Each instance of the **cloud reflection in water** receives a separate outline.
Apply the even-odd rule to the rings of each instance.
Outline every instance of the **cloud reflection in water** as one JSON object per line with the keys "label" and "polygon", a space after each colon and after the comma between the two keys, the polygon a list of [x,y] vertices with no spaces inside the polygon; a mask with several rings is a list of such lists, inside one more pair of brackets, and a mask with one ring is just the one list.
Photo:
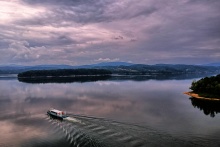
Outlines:
{"label": "cloud reflection in water", "polygon": [[[136,82],[134,81],[103,81],[83,83],[55,84],[33,84],[21,83],[15,80],[6,81],[0,81],[0,108],[1,112],[0,121],[1,122],[3,129],[10,129],[22,127],[16,131],[24,134],[26,129],[35,130],[29,132],[28,136],[47,136],[51,130],[45,126],[47,126],[44,121],[46,110],[52,107],[69,112],[73,114],[81,114],[89,116],[103,117],[122,122],[138,124],[142,126],[149,126],[156,129],[165,131],[186,137],[186,134],[198,134],[212,137],[220,133],[218,129],[220,118],[216,116],[215,120],[204,117],[202,113],[195,110],[186,96],[181,93],[188,90],[191,80],[169,80],[157,81],[153,80]],[[20,135],[16,133],[12,134],[8,133],[7,137],[10,139],[14,139],[14,135]],[[20,137],[21,141],[25,137]]]}

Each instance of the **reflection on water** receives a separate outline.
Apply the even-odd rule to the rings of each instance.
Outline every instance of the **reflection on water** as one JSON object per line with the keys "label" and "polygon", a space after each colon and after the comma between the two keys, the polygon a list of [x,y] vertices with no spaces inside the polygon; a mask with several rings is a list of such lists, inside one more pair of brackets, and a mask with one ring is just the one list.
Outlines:
{"label": "reflection on water", "polygon": [[[220,144],[218,136],[220,135],[220,126],[219,128],[220,117],[218,114],[213,118],[206,116],[198,110],[193,108],[187,96],[181,93],[187,90],[193,80],[163,80],[131,81],[121,80],[123,81],[101,81],[82,83],[54,84],[56,83],[38,84],[23,83],[15,80],[0,80],[0,124],[1,128],[0,139],[0,146],[26,146],[30,147],[43,146],[72,146],[63,131],[62,134],[53,119],[49,124],[48,118],[45,114],[50,107],[66,111],[72,114],[80,116],[90,116],[106,118],[119,122],[124,122],[127,124],[134,124],[146,128],[150,128],[156,132],[152,137],[147,136],[151,134],[148,129],[138,129],[140,133],[144,134],[143,140],[148,141],[152,141],[152,147],[156,142],[160,143],[160,139],[167,136],[169,133],[171,137],[168,140],[167,146],[171,146],[176,143],[183,145],[174,139],[187,141],[196,145],[211,146],[219,146]],[[96,123],[108,129],[109,125],[111,131],[117,131],[117,126],[113,125],[110,121],[100,123],[97,119],[93,120],[88,120],[87,118],[79,117],[86,122],[91,124]],[[64,122],[66,128],[72,132],[67,132],[73,137],[78,126]],[[126,130],[130,130],[125,133],[130,135],[130,132],[135,131],[134,127],[119,125],[118,129],[123,128],[119,132]],[[91,127],[92,131],[87,133],[94,137],[101,134],[93,133],[95,128]],[[136,131],[133,135],[138,138]],[[97,127],[102,133],[102,128]]]}
{"label": "reflection on water", "polygon": [[35,84],[36,83],[66,83],[81,82],[81,83],[84,82],[88,82],[103,81],[107,80],[111,78],[111,76],[107,75],[103,76],[86,76],[70,77],[43,77],[27,78],[18,78],[19,81],[22,82]]}
{"label": "reflection on water", "polygon": [[210,101],[193,98],[190,98],[191,102],[194,107],[199,109],[206,115],[210,115],[211,117],[215,117],[218,112],[219,114],[220,110],[220,101]]}
{"label": "reflection on water", "polygon": [[[128,80],[133,81],[138,81],[157,80],[169,80],[167,79],[174,80],[181,80],[197,78],[208,76],[208,75],[204,74],[206,75],[185,74],[173,74],[175,75],[169,74],[171,75],[116,75],[110,76],[112,75],[96,76],[85,76],[67,77],[44,77],[26,78],[18,78],[18,81],[26,83],[38,84],[41,83],[65,83],[82,82],[80,83],[86,82],[105,81],[107,80],[112,81],[124,81]],[[2,78],[9,78],[9,76],[6,76]]]}

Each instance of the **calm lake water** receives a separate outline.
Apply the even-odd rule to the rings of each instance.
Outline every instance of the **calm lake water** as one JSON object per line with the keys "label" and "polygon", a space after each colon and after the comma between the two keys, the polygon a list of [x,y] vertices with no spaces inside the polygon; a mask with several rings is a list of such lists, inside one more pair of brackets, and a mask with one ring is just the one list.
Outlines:
{"label": "calm lake water", "polygon": [[[220,147],[220,115],[218,111],[191,100],[188,96],[182,93],[189,90],[189,87],[193,79],[179,80],[156,80],[134,81],[128,80],[118,81],[101,81],[78,83],[80,82],[61,84],[52,83],[42,84],[33,84],[20,82],[15,78],[0,78],[0,126],[1,130],[0,137],[0,147],[7,147],[13,146],[18,147],[43,147],[49,146],[53,147],[64,146],[142,146],[195,146]],[[80,121],[80,123],[75,122],[61,121],[53,119],[46,115],[47,110],[51,107],[66,111],[73,117]]]}

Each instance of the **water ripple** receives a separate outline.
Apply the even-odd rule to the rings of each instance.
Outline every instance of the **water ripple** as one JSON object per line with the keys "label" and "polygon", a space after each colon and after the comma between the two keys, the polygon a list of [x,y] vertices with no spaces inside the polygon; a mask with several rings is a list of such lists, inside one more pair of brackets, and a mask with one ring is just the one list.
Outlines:
{"label": "water ripple", "polygon": [[[163,132],[159,132],[150,128],[141,127],[141,126],[127,124],[101,118],[90,117],[86,116],[78,115],[70,115],[71,119],[64,119],[63,121],[59,121],[55,119],[47,119],[50,123],[58,128],[65,134],[67,140],[71,146],[78,147],[119,147],[123,146],[130,147],[139,147],[152,146],[150,147],[159,146],[165,146],[169,145],[176,146],[184,146],[188,147],[193,146],[201,146],[191,142],[187,142],[183,140],[174,137],[170,135]],[[69,121],[73,119],[75,121]]]}

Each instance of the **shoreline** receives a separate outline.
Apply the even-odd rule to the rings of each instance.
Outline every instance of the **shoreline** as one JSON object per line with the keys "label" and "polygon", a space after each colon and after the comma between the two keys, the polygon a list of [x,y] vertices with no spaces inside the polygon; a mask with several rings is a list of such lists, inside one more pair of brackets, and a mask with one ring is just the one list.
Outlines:
{"label": "shoreline", "polygon": [[203,100],[216,101],[220,101],[220,98],[208,98],[199,96],[197,93],[189,92],[184,92],[184,94],[188,95],[194,98]]}

